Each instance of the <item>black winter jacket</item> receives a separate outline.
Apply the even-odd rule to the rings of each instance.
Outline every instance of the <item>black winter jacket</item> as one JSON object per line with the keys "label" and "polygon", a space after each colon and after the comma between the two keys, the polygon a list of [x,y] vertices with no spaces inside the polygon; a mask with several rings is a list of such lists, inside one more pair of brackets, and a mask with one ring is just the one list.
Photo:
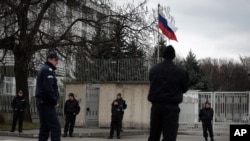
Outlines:
{"label": "black winter jacket", "polygon": [[177,105],[182,102],[183,98],[183,93],[184,93],[188,90],[188,86],[189,78],[187,71],[177,66],[170,60],[164,60],[164,61],[152,67],[149,74],[150,86],[148,98],[149,101],[153,103],[158,103],[175,104]]}
{"label": "black winter jacket", "polygon": [[16,96],[15,96],[11,104],[11,107],[14,109],[20,110],[24,110],[26,107],[26,101],[24,97]]}
{"label": "black winter jacket", "polygon": [[203,122],[212,121],[213,120],[213,116],[214,112],[212,108],[205,108],[205,107],[201,109],[199,115],[199,119]]}
{"label": "black winter jacket", "polygon": [[49,103],[53,106],[57,105],[57,102],[59,98],[59,95],[57,81],[55,74],[56,67],[54,67],[51,63],[47,62],[46,62],[42,68],[40,70],[37,77],[36,90],[36,98],[42,99],[44,102],[48,102]]}
{"label": "black winter jacket", "polygon": [[123,114],[125,109],[127,108],[127,105],[125,100],[121,98],[122,99],[116,99],[112,102],[117,101],[121,109],[122,109],[121,113]]}
{"label": "black winter jacket", "polygon": [[74,99],[75,100],[68,100],[65,102],[64,109],[64,113],[67,114],[71,114],[76,113],[74,114],[79,114],[80,110],[79,102],[78,101]]}
{"label": "black winter jacket", "polygon": [[122,116],[122,106],[118,104],[119,105],[114,105],[114,102],[116,101],[114,101],[111,106],[112,118],[113,121],[120,121]]}

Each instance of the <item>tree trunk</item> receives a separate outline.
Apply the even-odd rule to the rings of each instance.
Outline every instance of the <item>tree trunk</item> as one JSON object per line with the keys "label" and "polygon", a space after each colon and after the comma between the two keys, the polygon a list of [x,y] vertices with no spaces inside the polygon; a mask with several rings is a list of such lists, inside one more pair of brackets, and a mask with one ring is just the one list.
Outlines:
{"label": "tree trunk", "polygon": [[23,51],[17,50],[19,51],[13,51],[15,59],[15,64],[14,68],[16,84],[16,93],[20,90],[22,90],[26,101],[26,108],[24,118],[25,121],[32,122],[32,120],[30,110],[29,98],[28,83],[28,76],[29,74],[28,67],[30,59],[30,58],[29,54],[24,51]]}

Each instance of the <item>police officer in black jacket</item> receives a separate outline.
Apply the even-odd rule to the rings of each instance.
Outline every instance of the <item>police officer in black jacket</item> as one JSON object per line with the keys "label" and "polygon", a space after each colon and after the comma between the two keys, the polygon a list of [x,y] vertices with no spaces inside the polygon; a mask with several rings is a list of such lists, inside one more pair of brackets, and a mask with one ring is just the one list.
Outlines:
{"label": "police officer in black jacket", "polygon": [[148,99],[152,104],[151,110],[150,125],[150,133],[148,141],[160,141],[161,132],[163,132],[163,141],[176,141],[177,133],[178,129],[179,111],[180,113],[179,105],[182,101],[183,97],[183,93],[185,93],[188,89],[188,83],[189,79],[187,71],[177,66],[172,62],[175,57],[175,49],[170,45],[164,49],[163,53],[163,57],[165,60],[152,67],[149,74],[150,86],[149,92]]}
{"label": "police officer in black jacket", "polygon": [[24,97],[23,98],[23,93],[21,89],[14,98],[11,104],[11,106],[13,110],[13,115],[12,130],[11,128],[10,132],[14,132],[15,130],[17,120],[19,120],[19,130],[18,128],[19,133],[23,133],[22,132],[23,121],[24,111],[26,107],[26,101]]}
{"label": "police officer in black jacket", "polygon": [[59,95],[57,81],[55,73],[56,67],[58,63],[59,58],[57,54],[54,52],[48,53],[47,60],[40,70],[37,77],[36,89],[37,107],[39,112],[40,120],[39,141],[47,141],[49,137],[50,134],[51,138],[51,141],[60,141],[61,135],[61,126],[58,119],[56,109],[59,106],[57,102],[59,98]]}
{"label": "police officer in black jacket", "polygon": [[122,110],[122,106],[120,105],[119,104],[118,100],[114,100],[111,105],[111,126],[109,139],[112,139],[113,138],[114,130],[116,130],[117,135],[117,139],[120,139],[120,135],[121,123],[121,119],[122,113],[121,115]]}
{"label": "police officer in black jacket", "polygon": [[80,107],[78,102],[75,98],[73,93],[69,93],[68,97],[70,98],[66,101],[66,102],[64,106],[64,113],[66,117],[65,120],[66,120],[64,129],[64,133],[63,137],[67,137],[67,133],[69,130],[69,137],[73,137],[73,131],[75,123],[76,115],[79,114],[80,110]]}
{"label": "police officer in black jacket", "polygon": [[203,131],[203,135],[205,139],[205,141],[207,141],[208,135],[207,130],[209,133],[211,141],[214,141],[213,129],[212,124],[213,116],[214,112],[212,108],[211,107],[211,103],[207,101],[205,104],[205,108],[204,106],[200,111],[199,116],[199,118],[202,122]]}
{"label": "police officer in black jacket", "polygon": [[117,96],[116,100],[122,109],[121,114],[121,123],[120,127],[121,127],[120,131],[123,132],[122,127],[122,122],[124,114],[124,112],[127,107],[126,101],[121,97],[121,93],[118,93]]}

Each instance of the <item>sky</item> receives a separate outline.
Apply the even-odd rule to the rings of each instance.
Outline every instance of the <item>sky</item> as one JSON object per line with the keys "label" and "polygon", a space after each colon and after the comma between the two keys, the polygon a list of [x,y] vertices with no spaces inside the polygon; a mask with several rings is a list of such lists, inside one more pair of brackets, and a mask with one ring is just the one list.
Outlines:
{"label": "sky", "polygon": [[[239,60],[239,56],[250,56],[250,2],[247,0],[191,0],[193,1],[185,0],[148,0],[147,6],[149,10],[153,8],[157,10],[158,3],[163,6],[167,7],[168,5],[170,8],[170,15],[174,16],[175,24],[178,29],[175,34],[177,35],[178,42],[171,40],[170,43],[175,47],[176,53],[182,57],[186,57],[190,50],[196,55],[197,59],[201,59],[209,57],[219,59],[219,58]],[[129,0],[119,0],[118,4],[119,3],[125,3]],[[135,0],[133,1],[137,2],[139,1]]]}

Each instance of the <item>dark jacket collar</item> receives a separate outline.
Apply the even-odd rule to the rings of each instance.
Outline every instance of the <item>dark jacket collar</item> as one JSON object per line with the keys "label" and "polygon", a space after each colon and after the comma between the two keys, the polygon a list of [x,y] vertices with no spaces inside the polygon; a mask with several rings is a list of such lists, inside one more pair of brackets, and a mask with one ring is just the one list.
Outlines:
{"label": "dark jacket collar", "polygon": [[165,59],[164,62],[173,64],[173,60],[169,59]]}
{"label": "dark jacket collar", "polygon": [[54,70],[56,70],[56,67],[54,65],[47,61],[46,63],[45,61],[45,64],[52,68]]}

